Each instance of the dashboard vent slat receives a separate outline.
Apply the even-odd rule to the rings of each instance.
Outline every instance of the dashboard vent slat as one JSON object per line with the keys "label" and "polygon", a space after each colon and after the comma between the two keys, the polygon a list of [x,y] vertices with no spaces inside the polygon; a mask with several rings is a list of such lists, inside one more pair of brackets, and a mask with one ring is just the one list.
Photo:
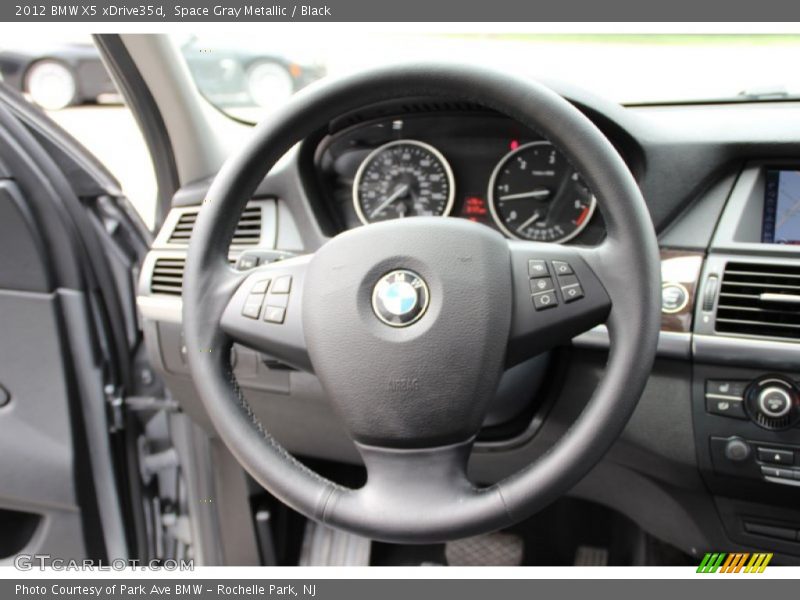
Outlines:
{"label": "dashboard vent slat", "polygon": [[[800,265],[741,263],[732,262],[727,264],[722,278],[716,315],[715,330],[720,333],[757,337],[800,340],[800,303],[794,303],[790,298],[800,295]],[[764,296],[768,294],[773,295],[787,296],[786,301],[777,300]]]}
{"label": "dashboard vent slat", "polygon": [[185,263],[185,259],[162,258],[158,258],[155,263],[151,280],[150,288],[151,292],[156,293],[174,295],[180,296],[182,291],[182,282]]}
{"label": "dashboard vent slat", "polygon": [[[256,245],[260,242],[262,227],[262,211],[260,205],[249,205],[242,213],[232,241],[232,245],[241,246],[249,246]],[[198,210],[190,210],[182,213],[168,239],[168,243],[174,245],[187,245],[196,223]]]}
{"label": "dashboard vent slat", "polygon": [[[150,289],[151,293],[179,296],[182,294],[182,283],[184,272],[185,262],[185,258],[157,258],[153,270],[150,285]],[[235,256],[229,256],[228,263],[232,266],[236,265],[237,260]]]}

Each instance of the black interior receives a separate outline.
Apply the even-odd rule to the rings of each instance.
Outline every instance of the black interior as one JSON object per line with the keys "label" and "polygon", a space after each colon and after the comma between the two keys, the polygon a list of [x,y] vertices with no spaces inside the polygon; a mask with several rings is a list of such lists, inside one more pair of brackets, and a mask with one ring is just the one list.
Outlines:
{"label": "black interior", "polygon": [[[798,444],[796,431],[769,432],[754,423],[708,413],[705,381],[732,379],[747,382],[774,371],[791,380],[795,377],[789,354],[793,337],[777,340],[788,345],[767,345],[771,336],[741,337],[720,332],[714,322],[719,290],[706,292],[709,275],[721,277],[730,255],[768,273],[774,263],[793,265],[792,248],[760,244],[760,175],[769,164],[792,164],[791,156],[800,148],[797,137],[785,128],[784,112],[799,110],[794,103],[621,108],[580,91],[565,89],[569,99],[609,137],[636,177],[657,231],[661,250],[697,254],[706,261],[697,278],[698,295],[710,295],[710,308],[695,300],[686,334],[664,333],[649,383],[629,425],[606,459],[573,490],[571,495],[596,499],[623,512],[652,535],[695,557],[702,549],[733,544],[776,551],[780,560],[794,562],[792,537],[800,517],[789,508],[796,494],[793,487],[762,480],[757,461],[750,467],[754,480],[722,474],[712,463],[711,438],[741,437],[749,444]],[[411,129],[427,119],[442,129],[424,128],[429,140],[464,137],[499,148],[497,117],[468,104],[427,102],[386,102],[331,122],[328,127],[310,136],[295,156],[296,163],[282,174],[269,173],[253,197],[276,201],[296,229],[296,239],[278,229],[278,248],[314,250],[326,237],[355,226],[347,186],[353,167],[343,158],[384,141],[388,124],[401,118]],[[540,455],[581,411],[606,359],[604,341],[584,338],[574,341],[573,348],[553,357],[549,368],[564,369],[564,378],[542,378],[536,400],[499,430],[510,433],[478,442],[470,464],[474,479],[495,481]],[[358,457],[343,439],[319,387],[306,385],[303,373],[259,369],[242,385],[257,414],[282,426],[275,431],[281,442],[298,454],[355,463]],[[186,386],[186,366],[176,365],[166,376],[189,410],[196,410],[196,396]],[[782,526],[781,537],[754,534],[745,530],[745,517]],[[603,222],[598,218],[572,244],[592,244],[603,238]],[[271,193],[287,176],[303,182],[302,194],[290,197]],[[202,188],[180,195],[178,210],[185,209],[202,194]],[[289,394],[304,399],[290,411],[283,400],[295,384],[305,391]],[[508,126],[516,136],[520,130],[500,118],[500,138],[505,142]],[[746,239],[735,239],[737,226],[753,222]],[[480,171],[480,163],[466,163],[465,172]],[[774,514],[782,504],[788,511],[775,521]],[[159,324],[165,333],[174,325]],[[319,433],[309,439],[309,428]]]}
{"label": "black interior", "polygon": [[[190,549],[199,560],[217,564],[298,564],[308,520],[276,498],[243,469],[222,442],[190,373],[180,301],[188,244],[172,235],[182,217],[190,230],[214,177],[185,186],[177,192],[162,229],[150,240],[107,173],[69,140],[12,94],[2,94],[0,180],[3,347],[0,382],[11,401],[0,405],[0,438],[8,441],[2,481],[15,483],[0,490],[0,519],[13,523],[7,556],[36,542],[48,523],[46,544],[67,554],[103,557],[123,551],[130,556],[178,556],[190,551],[174,538],[160,547],[152,541],[161,515],[189,515],[198,533]],[[789,101],[622,107],[562,84],[551,85],[598,128],[624,160],[644,198],[662,252],[697,260],[692,292],[681,329],[665,314],[654,363],[629,421],[607,453],[553,503],[505,530],[524,539],[524,564],[573,564],[580,546],[606,549],[608,564],[695,564],[706,551],[774,551],[774,564],[800,563],[800,512],[797,508],[800,440],[794,411],[788,425],[764,419],[756,407],[757,384],[766,378],[781,381],[797,410],[797,307],[731,303],[731,289],[742,283],[757,297],[768,290],[789,293],[800,268],[795,246],[761,243],[766,173],[800,164],[800,104]],[[316,252],[331,238],[359,226],[352,209],[351,179],[365,152],[396,136],[421,139],[437,147],[453,165],[457,192],[454,214],[464,213],[466,198],[484,194],[491,170],[513,141],[541,140],[544,135],[472,102],[416,94],[343,111],[310,130],[279,167],[253,180],[242,200],[259,215],[258,236],[230,246],[227,258],[244,278],[254,262]],[[475,443],[467,469],[472,482],[489,487],[542,458],[584,412],[609,360],[609,336],[603,329],[590,331],[505,371]],[[357,488],[365,480],[361,457],[320,379],[287,360],[237,344],[225,358],[254,414],[299,461],[335,483]],[[372,564],[417,564],[446,561],[443,546],[374,543]],[[598,211],[582,233],[562,246],[566,253],[607,240],[607,224]],[[179,468],[142,477],[144,458],[172,448]],[[23,431],[41,436],[35,449],[17,438]],[[271,515],[266,541],[256,515]],[[109,462],[111,477],[98,477],[99,462]],[[72,461],[52,461],[53,446]],[[764,313],[763,319],[741,318],[746,312]],[[497,232],[490,218],[480,225]],[[664,283],[675,273],[663,270]]]}

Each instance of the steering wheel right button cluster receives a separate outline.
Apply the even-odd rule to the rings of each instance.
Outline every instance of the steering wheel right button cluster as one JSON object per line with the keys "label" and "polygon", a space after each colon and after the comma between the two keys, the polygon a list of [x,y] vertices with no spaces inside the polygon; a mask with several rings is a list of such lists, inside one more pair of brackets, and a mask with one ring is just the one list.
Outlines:
{"label": "steering wheel right button cluster", "polygon": [[583,289],[576,275],[558,276],[559,285],[562,296],[567,303],[581,299],[584,295]]}
{"label": "steering wheel right button cluster", "polygon": [[558,306],[559,299],[555,289],[558,288],[564,303],[569,303],[584,298],[584,291],[571,265],[564,261],[552,261],[549,266],[547,261],[531,259],[528,264],[528,272],[530,279],[530,287],[534,308],[538,311]]}

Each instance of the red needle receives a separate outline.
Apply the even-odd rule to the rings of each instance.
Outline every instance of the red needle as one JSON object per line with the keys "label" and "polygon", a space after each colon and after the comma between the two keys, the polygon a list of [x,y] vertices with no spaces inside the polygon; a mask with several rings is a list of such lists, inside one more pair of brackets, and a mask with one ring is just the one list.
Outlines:
{"label": "red needle", "polygon": [[580,226],[586,218],[589,212],[589,207],[587,206],[585,207],[584,207],[581,213],[577,219],[576,218],[575,225]]}

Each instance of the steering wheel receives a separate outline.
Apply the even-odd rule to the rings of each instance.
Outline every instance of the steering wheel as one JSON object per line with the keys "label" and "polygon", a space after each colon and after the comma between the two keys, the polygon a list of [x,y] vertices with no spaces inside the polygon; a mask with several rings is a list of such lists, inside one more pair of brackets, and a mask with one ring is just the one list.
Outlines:
{"label": "steering wheel", "polygon": [[[377,69],[312,87],[295,95],[282,110],[256,128],[250,142],[225,164],[208,192],[190,242],[183,286],[183,318],[191,377],[218,434],[244,468],[274,496],[311,519],[374,539],[399,543],[439,542],[500,529],[526,518],[560,496],[584,476],[616,440],[637,404],[654,360],[660,321],[660,265],[656,237],[643,199],[628,168],[610,142],[579,110],[551,90],[530,80],[472,66],[416,65]],[[594,248],[508,240],[486,226],[455,218],[415,217],[360,227],[335,236],[314,253],[238,272],[229,267],[227,252],[241,211],[267,172],[293,145],[341,115],[390,98],[421,96],[466,101],[494,109],[541,133],[565,154],[595,194],[607,228],[606,240]],[[494,485],[479,488],[468,479],[466,461],[504,368],[562,343],[604,321],[609,328],[610,350],[606,370],[587,406],[567,432],[534,463]],[[232,373],[228,352],[235,341],[316,375],[358,449],[367,470],[367,483],[359,489],[344,488],[304,466],[273,439],[248,405]],[[549,275],[556,290],[546,306],[532,300],[532,280]]]}

